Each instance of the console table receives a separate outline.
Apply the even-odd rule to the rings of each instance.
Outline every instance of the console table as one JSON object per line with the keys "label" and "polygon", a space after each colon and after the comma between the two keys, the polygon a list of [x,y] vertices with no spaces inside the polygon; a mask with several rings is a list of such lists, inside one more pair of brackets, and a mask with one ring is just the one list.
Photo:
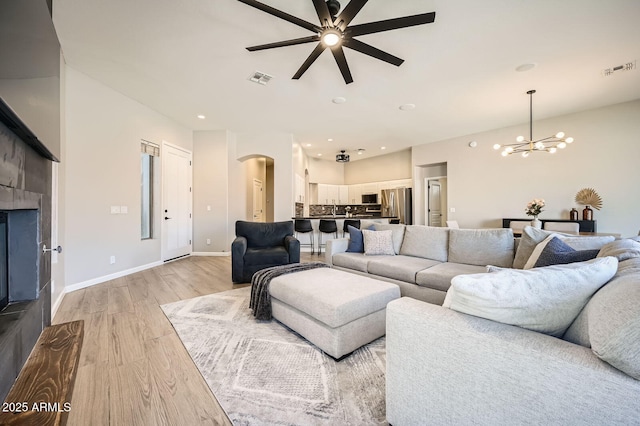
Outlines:
{"label": "console table", "polygon": [[[572,220],[550,219],[540,219],[544,228],[544,222],[574,222],[579,224],[579,232],[584,232],[597,233],[597,221],[593,220],[578,220],[576,221]],[[531,221],[531,219],[523,218],[502,218],[502,228],[510,228],[510,221]]]}

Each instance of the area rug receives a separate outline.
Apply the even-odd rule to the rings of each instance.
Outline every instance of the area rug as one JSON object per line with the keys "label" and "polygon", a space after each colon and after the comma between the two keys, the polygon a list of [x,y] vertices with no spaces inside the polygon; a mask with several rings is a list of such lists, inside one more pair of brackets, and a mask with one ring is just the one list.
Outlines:
{"label": "area rug", "polygon": [[384,337],[359,349],[341,361],[337,362],[300,336],[277,321],[256,321],[249,309],[250,287],[223,292],[165,305],[162,308],[212,391],[234,425],[385,425],[385,376],[386,354]]}

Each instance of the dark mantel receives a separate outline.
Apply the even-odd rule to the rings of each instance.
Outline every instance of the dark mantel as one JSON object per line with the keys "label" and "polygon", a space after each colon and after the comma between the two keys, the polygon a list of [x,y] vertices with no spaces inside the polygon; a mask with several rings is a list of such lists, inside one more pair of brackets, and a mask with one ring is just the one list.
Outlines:
{"label": "dark mantel", "polygon": [[[545,222],[561,222],[566,223],[573,222],[579,224],[579,232],[588,232],[593,233],[597,232],[597,221],[593,220],[577,220],[555,219],[540,219],[543,227]],[[531,219],[523,218],[502,218],[502,224],[503,228],[510,228],[510,221],[531,221]]]}

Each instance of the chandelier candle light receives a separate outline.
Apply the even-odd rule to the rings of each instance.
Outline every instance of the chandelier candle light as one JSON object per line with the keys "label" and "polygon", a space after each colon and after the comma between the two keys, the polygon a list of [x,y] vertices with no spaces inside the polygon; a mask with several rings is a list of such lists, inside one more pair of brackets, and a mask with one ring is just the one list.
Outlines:
{"label": "chandelier candle light", "polygon": [[522,157],[528,157],[531,152],[547,152],[553,154],[559,149],[563,149],[575,140],[571,137],[565,137],[564,132],[559,132],[553,136],[551,136],[537,140],[533,140],[532,121],[532,96],[537,91],[531,90],[526,93],[530,95],[530,132],[528,140],[521,136],[516,137],[516,143],[503,145],[497,144],[493,146],[495,150],[504,148],[501,154],[505,157],[517,153],[521,153]]}

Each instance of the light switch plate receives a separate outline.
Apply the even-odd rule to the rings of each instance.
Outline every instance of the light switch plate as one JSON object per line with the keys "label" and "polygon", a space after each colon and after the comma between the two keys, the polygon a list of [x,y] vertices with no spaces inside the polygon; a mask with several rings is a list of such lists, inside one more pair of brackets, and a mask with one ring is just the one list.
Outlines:
{"label": "light switch plate", "polygon": [[452,207],[449,209],[450,213],[455,213],[456,211],[455,207]]}
{"label": "light switch plate", "polygon": [[111,214],[120,214],[120,206],[111,206]]}
{"label": "light switch plate", "polygon": [[128,206],[120,206],[120,213],[123,214],[128,214]]}

